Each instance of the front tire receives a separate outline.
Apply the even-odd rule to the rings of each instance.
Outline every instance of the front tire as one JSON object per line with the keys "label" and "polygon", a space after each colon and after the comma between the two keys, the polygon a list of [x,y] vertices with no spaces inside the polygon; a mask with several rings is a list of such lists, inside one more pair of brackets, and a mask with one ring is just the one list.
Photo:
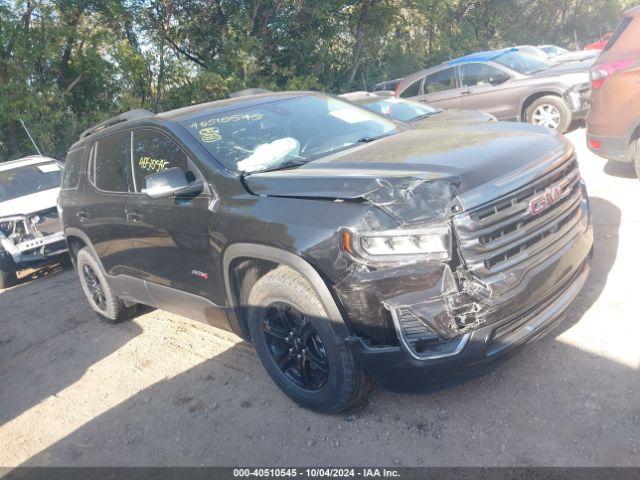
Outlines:
{"label": "front tire", "polygon": [[126,306],[123,300],[116,296],[113,292],[108,283],[100,265],[88,248],[84,247],[78,253],[76,261],[78,275],[84,292],[88,302],[92,308],[105,322],[113,324],[130,319],[135,315],[138,305]]}
{"label": "front tire", "polygon": [[260,360],[270,376],[286,395],[302,406],[317,411],[337,413],[346,410],[364,398],[371,388],[372,383],[357,363],[346,343],[332,329],[325,311],[314,290],[300,274],[288,267],[281,266],[259,279],[252,288],[248,297],[249,312],[249,325],[253,342]]}
{"label": "front tire", "polygon": [[560,133],[566,132],[570,125],[572,120],[572,114],[570,108],[562,98],[551,95],[547,95],[535,100],[526,110],[526,122],[547,127]]}
{"label": "front tire", "polygon": [[15,284],[17,280],[17,276],[15,271],[7,271],[0,269],[0,289],[5,289]]}

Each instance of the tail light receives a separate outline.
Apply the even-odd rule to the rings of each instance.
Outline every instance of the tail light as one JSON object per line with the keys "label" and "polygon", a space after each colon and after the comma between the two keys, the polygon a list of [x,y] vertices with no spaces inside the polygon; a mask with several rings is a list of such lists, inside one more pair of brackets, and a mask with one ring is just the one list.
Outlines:
{"label": "tail light", "polygon": [[630,59],[628,60],[623,60],[612,62],[598,64],[593,67],[591,71],[591,83],[592,89],[597,90],[601,88],[609,77],[615,73],[633,66],[637,61]]}

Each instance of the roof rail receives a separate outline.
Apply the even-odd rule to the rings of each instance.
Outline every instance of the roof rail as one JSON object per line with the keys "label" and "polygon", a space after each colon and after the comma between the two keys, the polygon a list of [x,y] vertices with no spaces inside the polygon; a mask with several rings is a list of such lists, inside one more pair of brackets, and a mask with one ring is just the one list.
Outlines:
{"label": "roof rail", "polygon": [[147,117],[155,114],[145,109],[134,109],[110,118],[94,125],[85,130],[80,134],[80,138],[84,138],[105,128],[127,121]]}

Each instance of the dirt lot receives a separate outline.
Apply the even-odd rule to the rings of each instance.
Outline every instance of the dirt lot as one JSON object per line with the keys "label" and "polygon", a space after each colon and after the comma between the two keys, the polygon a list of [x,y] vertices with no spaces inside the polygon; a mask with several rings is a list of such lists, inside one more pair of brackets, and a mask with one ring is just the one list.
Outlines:
{"label": "dirt lot", "polygon": [[561,327],[491,373],[461,385],[422,395],[397,395],[376,390],[366,405],[345,416],[323,416],[299,408],[285,397],[269,379],[249,346],[230,334],[158,310],[116,327],[100,323],[85,302],[73,270],[56,270],[36,280],[28,278],[14,288],[0,292],[0,465],[334,465],[574,465],[640,465],[640,325],[638,313],[640,250],[640,182],[632,177],[632,169],[616,166],[590,154],[584,146],[584,129],[568,134],[576,146],[591,197],[596,236],[595,257],[591,278]]}

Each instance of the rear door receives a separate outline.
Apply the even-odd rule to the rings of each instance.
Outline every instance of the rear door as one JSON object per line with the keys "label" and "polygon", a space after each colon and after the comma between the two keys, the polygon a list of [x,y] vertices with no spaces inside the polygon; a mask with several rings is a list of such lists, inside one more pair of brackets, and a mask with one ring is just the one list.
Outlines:
{"label": "rear door", "polygon": [[479,110],[493,115],[500,120],[513,120],[518,118],[518,107],[517,88],[513,79],[507,72],[486,63],[469,63],[459,66],[461,91],[460,107],[469,110]]}
{"label": "rear door", "polygon": [[406,89],[400,96],[404,98],[409,98],[434,106],[442,108],[458,108],[460,104],[460,91],[458,87],[456,75],[456,67],[449,67],[442,70],[432,73],[417,81]]}
{"label": "rear door", "polygon": [[83,205],[74,210],[73,214],[90,240],[107,273],[114,275],[125,272],[132,245],[129,235],[125,215],[125,201],[128,194],[128,189],[125,167],[130,155],[130,134],[126,132],[120,132],[98,139],[91,147],[87,174],[89,181],[85,183],[85,191],[83,197]]}

